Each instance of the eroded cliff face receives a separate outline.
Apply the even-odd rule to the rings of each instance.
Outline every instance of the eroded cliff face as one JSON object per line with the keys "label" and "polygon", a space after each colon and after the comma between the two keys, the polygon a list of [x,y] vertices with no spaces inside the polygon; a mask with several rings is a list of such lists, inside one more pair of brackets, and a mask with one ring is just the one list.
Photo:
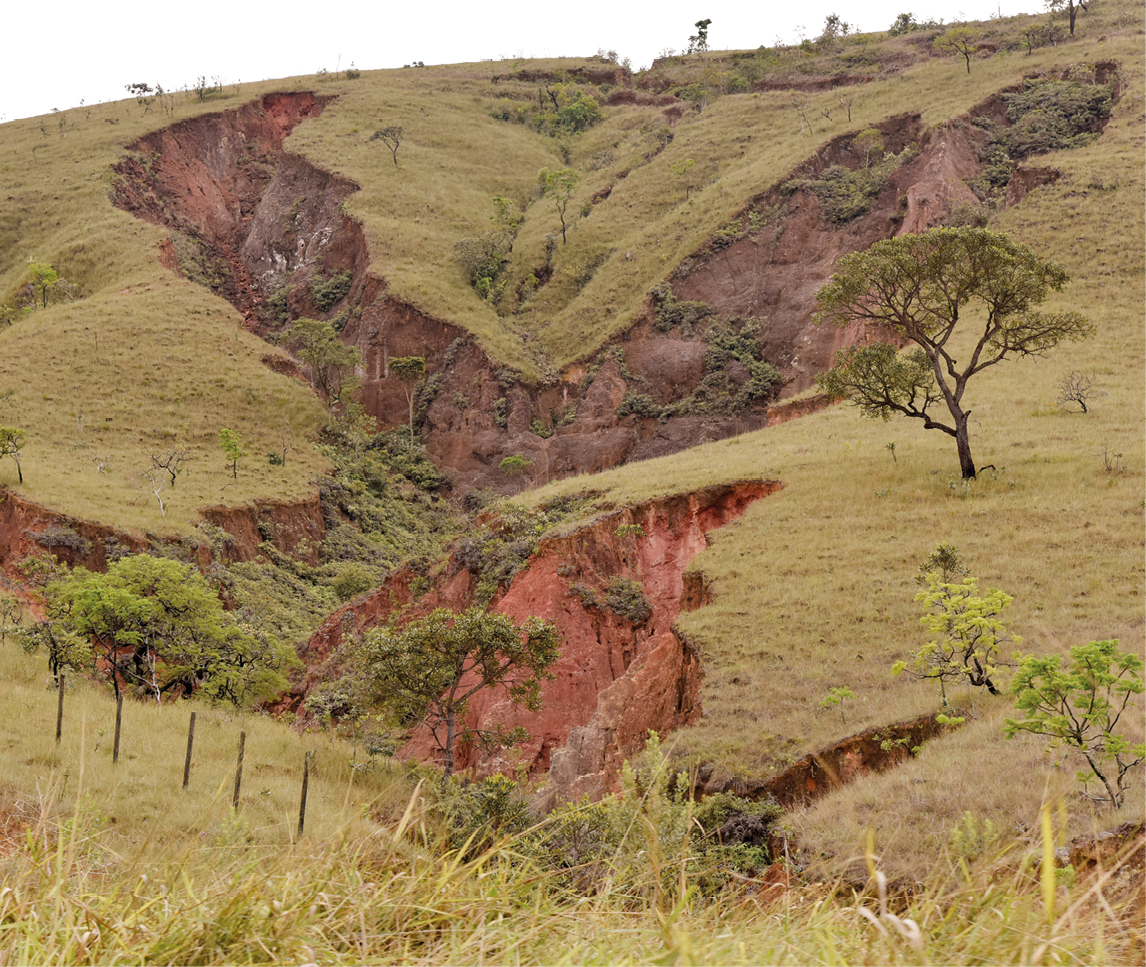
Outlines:
{"label": "eroded cliff face", "polygon": [[149,534],[142,536],[125,533],[103,524],[66,515],[38,505],[12,491],[0,490],[0,570],[18,586],[25,580],[15,567],[28,556],[50,553],[63,565],[103,572],[109,562],[125,554],[142,553],[166,546],[182,547],[181,553],[205,568],[215,556],[224,563],[253,560],[260,554],[259,543],[268,542],[281,552],[315,563],[324,533],[324,524],[318,497],[292,502],[262,501],[246,506],[206,508],[200,512],[205,522],[219,528],[216,541],[207,532],[180,539]]}
{"label": "eroded cliff face", "polygon": [[[706,533],[738,518],[751,503],[779,489],[778,482],[754,481],[709,487],[697,492],[659,499],[611,513],[565,535],[543,539],[529,563],[494,600],[492,609],[520,621],[534,615],[556,623],[562,634],[561,657],[551,670],[555,678],[542,686],[543,710],[534,714],[512,706],[503,690],[482,691],[472,701],[467,722],[470,727],[524,726],[531,739],[508,754],[458,746],[456,764],[481,775],[522,765],[535,774],[552,769],[552,795],[600,794],[614,785],[622,760],[642,748],[650,728],[664,733],[692,722],[699,714],[700,665],[697,656],[672,627],[683,606],[700,606],[709,596],[700,576],[684,574],[694,556],[706,547]],[[411,574],[393,574],[384,586],[333,615],[313,637],[303,657],[309,674],[292,692],[294,706],[336,666],[343,636],[359,634],[399,613],[405,619],[423,615],[438,606],[460,609],[472,604],[475,576],[455,559],[434,588],[415,601],[409,591]],[[628,575],[630,565],[647,598],[649,614],[636,620],[604,605],[611,580]],[[402,754],[433,762],[440,757],[433,736],[423,730],[413,734]],[[616,533],[625,524],[638,524],[644,534],[629,541]]]}
{"label": "eroded cliff face", "polygon": [[[634,324],[582,363],[570,366],[549,386],[531,386],[487,356],[464,331],[392,295],[384,279],[367,271],[370,261],[362,226],[342,213],[343,202],[358,186],[282,149],[285,138],[296,125],[324,111],[329,99],[305,92],[269,95],[237,109],[183,121],[140,139],[117,168],[116,205],[173,231],[161,254],[165,264],[212,287],[242,311],[248,327],[266,337],[301,316],[338,321],[343,340],[364,352],[362,403],[384,425],[400,425],[407,417],[405,387],[388,372],[392,356],[424,355],[431,384],[438,387],[422,417],[422,438],[434,463],[448,471],[457,492],[483,486],[508,494],[531,482],[523,476],[510,480],[497,468],[504,457],[519,454],[531,460],[534,484],[603,469],[632,460],[665,455],[794,416],[762,397],[735,408],[688,400],[717,386],[734,396],[749,374],[735,359],[713,365],[706,332],[717,318],[753,318],[764,359],[781,369],[785,396],[804,390],[830,364],[835,350],[862,337],[861,329],[843,331],[813,325],[814,293],[828,278],[838,257],[898,233],[923,231],[950,219],[957,208],[980,205],[967,183],[981,173],[983,133],[969,119],[985,116],[1005,125],[1004,104],[997,95],[959,119],[926,131],[918,115],[903,115],[877,124],[887,151],[918,145],[917,156],[894,172],[866,215],[840,227],[825,219],[816,194],[797,184],[836,164],[853,169],[864,163],[852,132],[830,140],[782,180],[753,198],[738,217],[742,232],[722,235],[682,263],[670,281],[676,298],[707,303],[714,313],[691,327],[658,327],[653,301]],[[627,396],[645,397],[652,408],[675,407],[671,416],[642,409],[617,415]],[[1017,175],[1011,204],[1045,175]],[[335,279],[340,285],[319,295]]]}

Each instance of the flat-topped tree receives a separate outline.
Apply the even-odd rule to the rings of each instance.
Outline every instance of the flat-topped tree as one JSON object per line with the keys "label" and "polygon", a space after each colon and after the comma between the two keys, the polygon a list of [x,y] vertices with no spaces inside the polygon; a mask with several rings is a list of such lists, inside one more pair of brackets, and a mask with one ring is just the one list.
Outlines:
{"label": "flat-topped tree", "polygon": [[424,357],[416,356],[408,357],[391,357],[388,362],[388,370],[402,382],[409,407],[409,438],[411,450],[414,445],[414,405],[417,384],[426,376],[426,361]]}
{"label": "flat-topped tree", "polygon": [[[837,353],[834,367],[818,379],[821,388],[836,399],[850,399],[867,416],[889,419],[893,412],[923,420],[925,428],[940,430],[955,438],[963,479],[977,476],[967,437],[970,410],[962,407],[967,384],[973,376],[1011,356],[1041,356],[1061,342],[1079,340],[1091,334],[1094,327],[1078,312],[1043,312],[1036,309],[1052,291],[1060,291],[1070,278],[1063,268],[1000,233],[970,227],[934,229],[926,233],[889,239],[839,259],[836,273],[817,294],[820,310],[816,320],[844,327],[855,321],[880,327],[913,341],[918,348],[905,354],[882,342],[852,346]],[[962,363],[954,359],[952,341],[966,347],[968,334],[972,341]],[[933,411],[945,405],[951,420],[942,422]]]}

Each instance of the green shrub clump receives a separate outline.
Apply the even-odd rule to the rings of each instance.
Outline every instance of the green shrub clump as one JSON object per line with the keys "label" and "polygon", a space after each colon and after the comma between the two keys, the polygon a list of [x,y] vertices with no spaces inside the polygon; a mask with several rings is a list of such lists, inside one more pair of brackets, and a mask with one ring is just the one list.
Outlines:
{"label": "green shrub clump", "polygon": [[312,298],[317,309],[323,312],[329,311],[349,293],[352,282],[352,273],[346,272],[341,274],[323,278],[311,278],[309,284]]}
{"label": "green shrub clump", "polygon": [[1083,146],[1096,139],[1111,112],[1112,98],[1110,89],[1103,85],[1087,85],[1071,82],[1047,80],[1026,80],[1022,92],[1003,95],[1007,105],[1007,116],[1013,125],[1006,133],[1006,143],[1011,157],[1018,159],[1034,154]]}

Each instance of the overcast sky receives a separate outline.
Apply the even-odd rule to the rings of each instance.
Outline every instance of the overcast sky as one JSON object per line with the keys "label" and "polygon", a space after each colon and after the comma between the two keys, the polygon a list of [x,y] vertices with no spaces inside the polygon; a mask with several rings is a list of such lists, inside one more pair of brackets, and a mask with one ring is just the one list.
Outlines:
{"label": "overcast sky", "polygon": [[738,49],[798,42],[801,32],[814,39],[832,11],[862,31],[885,30],[899,12],[910,11],[919,19],[985,19],[1000,12],[1005,16],[1044,9],[1042,0],[817,0],[784,4],[745,0],[663,0],[655,4],[592,1],[543,3],[536,0],[473,0],[469,2],[339,3],[292,0],[253,3],[246,0],[101,4],[87,0],[60,0],[45,7],[30,3],[6,4],[4,53],[0,59],[0,122],[125,96],[124,84],[141,81],[178,90],[202,75],[229,83],[290,76],[346,66],[353,61],[361,69],[395,68],[416,59],[432,65],[509,57],[586,56],[603,47],[630,58],[634,68],[646,66],[665,48],[683,49],[698,19],[711,18],[710,49]]}

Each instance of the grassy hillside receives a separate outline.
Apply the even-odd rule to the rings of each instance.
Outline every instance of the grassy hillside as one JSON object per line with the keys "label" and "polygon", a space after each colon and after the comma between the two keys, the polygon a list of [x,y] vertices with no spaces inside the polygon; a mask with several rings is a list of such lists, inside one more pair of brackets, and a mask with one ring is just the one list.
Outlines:
{"label": "grassy hillside", "polygon": [[[201,505],[300,496],[328,463],[305,445],[282,467],[267,462],[285,418],[298,442],[315,433],[325,416],[308,388],[263,366],[268,347],[240,329],[240,316],[218,297],[160,267],[156,254],[166,233],[110,206],[110,167],[139,135],[193,114],[235,106],[266,90],[315,89],[340,96],[320,117],[298,127],[286,147],[361,184],[347,208],[365,224],[374,266],[395,295],[473,332],[494,356],[534,378],[583,357],[631,322],[649,291],[746,204],[829,137],[914,108],[935,126],[1031,71],[1120,60],[1127,87],[1103,136],[1085,148],[1039,159],[1065,173],[990,223],[1065,265],[1075,280],[1050,308],[1081,308],[1097,326],[1095,338],[1042,359],[1004,365],[978,376],[969,391],[976,462],[997,467],[965,485],[948,439],[905,422],[871,423],[847,407],[592,478],[617,504],[747,476],[780,479],[786,487],[720,533],[696,563],[714,582],[716,602],[679,622],[704,658],[704,721],[676,737],[678,753],[713,765],[729,783],[770,774],[798,756],[857,730],[935,708],[934,690],[889,676],[890,663],[923,642],[912,583],[918,563],[938,541],[954,542],[982,584],[1014,595],[1008,622],[1030,651],[1053,654],[1090,639],[1120,637],[1128,648],[1142,645],[1144,466],[1143,437],[1143,74],[1141,4],[1110,1],[1094,7],[1070,45],[975,58],[969,75],[960,59],[906,57],[908,40],[858,39],[813,65],[788,52],[765,69],[786,78],[904,55],[901,71],[856,88],[850,124],[833,91],[808,96],[813,133],[803,133],[787,90],[727,94],[677,120],[671,143],[658,152],[664,105],[605,105],[601,124],[561,140],[491,115],[538,97],[538,83],[509,77],[513,72],[603,67],[586,61],[466,65],[295,79],[222,92],[206,101],[178,96],[169,114],[128,101],[0,126],[0,303],[14,311],[0,339],[0,424],[28,429],[22,493],[60,510],[136,531],[185,531]],[[896,870],[920,876],[965,810],[1009,828],[1032,821],[1042,800],[1068,794],[1070,773],[1051,773],[1035,742],[1004,743],[998,730],[1010,703],[985,697],[958,735],[931,743],[908,768],[858,784],[790,821],[829,860],[856,856],[863,828],[874,825],[885,860]],[[494,195],[510,197],[524,212],[500,303],[480,300],[455,260],[455,242],[488,230]],[[548,285],[522,286],[543,265],[557,213],[534,193],[538,169],[567,164],[582,172],[568,244],[554,241]],[[186,440],[192,455],[162,518],[139,475],[153,449]],[[74,288],[27,315],[29,260],[50,263]],[[1090,413],[1069,412],[1055,403],[1060,379],[1069,370],[1091,371],[1098,379]],[[706,71],[744,71],[744,60],[714,55],[656,69],[673,86]],[[237,480],[228,479],[215,438],[226,425],[250,441]],[[23,793],[60,761],[40,746],[8,781]],[[844,722],[815,708],[830,688],[846,685],[856,692]],[[290,786],[284,777],[260,821],[285,828]],[[406,131],[397,166],[372,132],[395,123]],[[1069,798],[1073,831],[1111,823]],[[1017,36],[1026,18],[983,25],[984,36]],[[546,487],[529,500],[586,489],[580,478]],[[671,165],[694,159],[690,198]],[[115,776],[95,773],[103,802],[116,795]],[[0,483],[15,487],[15,465],[2,461]],[[107,708],[92,706],[93,728],[106,730]],[[612,192],[581,217],[582,205],[611,184]],[[153,814],[166,796],[158,785],[146,794]],[[1143,812],[1140,787],[1126,813]],[[191,809],[179,822],[197,831]]]}
{"label": "grassy hillside", "polygon": [[[112,207],[108,196],[112,166],[136,137],[171,121],[154,105],[148,114],[134,100],[70,110],[52,118],[11,122],[0,127],[0,302],[8,311],[0,329],[0,391],[15,391],[0,407],[0,424],[25,428],[30,439],[22,455],[25,481],[20,492],[65,513],[95,519],[132,532],[185,533],[200,506],[297,497],[314,490],[309,482],[329,465],[304,443],[284,467],[270,467],[266,455],[280,446],[278,427],[288,420],[297,441],[306,441],[326,420],[310,388],[270,371],[260,360],[276,350],[242,331],[239,313],[206,289],[174,276],[159,264],[157,247],[166,234]],[[139,473],[151,467],[149,456],[177,443],[191,447],[176,487],[165,492],[166,520]],[[49,264],[71,287],[72,302],[59,288],[50,293],[47,307],[24,313],[32,261]],[[236,481],[227,473],[216,435],[223,426],[238,431],[249,452]],[[174,101],[173,118],[244,102],[257,91],[247,89],[201,104],[190,95]],[[0,484],[15,487],[17,470],[10,460],[0,465]]]}
{"label": "grassy hillside", "polygon": [[[1014,596],[1007,622],[1029,652],[1056,653],[1093,639],[1120,638],[1129,649],[1142,647],[1144,460],[1141,415],[1144,386],[1141,94],[1137,81],[1100,140],[1085,149],[1046,157],[1066,175],[995,218],[992,225],[1066,265],[1074,279],[1054,306],[1084,310],[1096,325],[1095,338],[1035,360],[1007,363],[976,378],[968,391],[973,417],[972,449],[979,463],[996,465],[968,484],[961,481],[953,443],[906,420],[870,421],[846,406],[752,434],[593,477],[618,503],[741,477],[780,479],[786,489],[753,506],[741,521],[720,531],[696,564],[715,583],[715,604],[681,618],[678,625],[701,648],[705,669],[702,723],[677,735],[677,751],[717,764],[727,778],[767,775],[798,756],[848,734],[937,707],[936,690],[889,676],[891,663],[924,643],[913,581],[918,564],[939,541],[954,542],[983,587],[999,587]],[[1004,742],[999,728],[1012,703],[987,697],[957,737],[932,742],[910,768],[857,784],[837,801],[832,796],[793,823],[832,856],[855,856],[865,827],[875,825],[888,852],[918,874],[926,868],[930,851],[965,810],[1009,824],[1030,821],[1044,797],[1068,794],[1071,770],[1051,771],[1038,742]],[[1102,394],[1086,415],[1056,405],[1060,380],[1069,369],[1094,372]],[[816,710],[830,688],[846,685],[856,693],[842,724],[838,714]],[[580,479],[543,488],[535,500],[585,487]],[[1091,822],[1086,805],[1071,797],[1074,818],[1083,828]],[[1132,726],[1141,742],[1143,723],[1140,705]],[[1128,813],[1142,812],[1141,786]]]}

